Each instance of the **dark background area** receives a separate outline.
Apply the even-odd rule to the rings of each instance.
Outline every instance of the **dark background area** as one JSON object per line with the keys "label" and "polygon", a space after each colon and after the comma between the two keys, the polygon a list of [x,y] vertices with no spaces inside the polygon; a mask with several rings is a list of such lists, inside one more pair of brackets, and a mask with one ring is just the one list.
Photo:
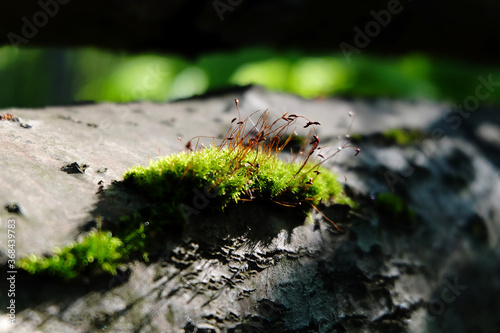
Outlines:
{"label": "dark background area", "polygon": [[[185,1],[69,1],[43,0],[39,1],[5,2],[0,5],[0,51],[0,107],[37,107],[87,101],[119,101],[145,100],[164,101],[187,97],[235,85],[260,84],[269,89],[295,93],[307,98],[337,96],[382,97],[410,99],[427,99],[460,102],[475,91],[479,76],[498,75],[500,71],[498,63],[500,33],[495,20],[500,4],[493,1],[461,2],[443,1],[303,1],[208,1],[196,3]],[[500,95],[495,91],[484,103],[498,103]]]}
{"label": "dark background area", "polygon": [[[20,34],[23,26],[21,18],[25,16],[32,22],[37,12],[44,10],[40,3],[47,4],[44,8],[52,8],[53,15],[34,38],[29,38],[28,46],[44,46],[69,47],[92,46],[108,49],[140,52],[153,51],[172,53],[190,57],[221,50],[233,50],[255,46],[263,46],[279,49],[293,49],[311,52],[338,52],[339,43],[352,41],[354,36],[353,28],[357,26],[364,30],[365,25],[374,19],[371,13],[394,8],[390,22],[369,44],[369,53],[400,55],[410,52],[421,52],[434,56],[442,56],[461,59],[474,62],[495,64],[499,56],[498,45],[500,41],[497,20],[500,4],[494,1],[414,1],[410,0],[392,1],[302,1],[298,0],[258,1],[229,0],[196,2],[151,0],[138,2],[134,1],[61,1],[67,5],[55,1],[40,1],[4,2],[0,11],[0,44],[10,44],[8,33]],[[39,14],[37,21],[43,23],[43,18]]]}

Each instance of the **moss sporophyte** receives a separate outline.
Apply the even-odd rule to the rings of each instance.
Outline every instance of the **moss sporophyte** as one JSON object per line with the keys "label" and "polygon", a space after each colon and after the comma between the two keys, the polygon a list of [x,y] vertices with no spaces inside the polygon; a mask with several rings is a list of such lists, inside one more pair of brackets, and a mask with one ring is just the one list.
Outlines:
{"label": "moss sporophyte", "polygon": [[[203,206],[203,201],[210,197],[210,209],[214,211],[223,211],[228,205],[246,201],[264,200],[288,207],[316,208],[320,202],[353,203],[343,193],[342,187],[337,181],[335,175],[322,165],[345,148],[353,148],[358,155],[359,149],[349,145],[349,136],[329,157],[321,154],[320,140],[315,129],[321,124],[295,114],[285,114],[273,121],[270,120],[269,113],[265,110],[254,123],[251,118],[255,113],[242,120],[241,116],[232,120],[231,126],[223,138],[195,137],[188,142],[182,152],[158,159],[147,166],[135,166],[124,175],[124,179],[150,200],[162,206],[162,212],[167,211],[171,217],[182,215],[185,220]],[[289,162],[284,161],[278,156],[295,137],[292,129],[302,119],[304,128],[311,128],[304,144]],[[204,139],[212,140],[212,146],[206,147],[201,143]],[[238,100],[236,104],[239,116]],[[219,145],[214,143],[219,140]]]}
{"label": "moss sporophyte", "polygon": [[[128,226],[117,238],[103,231],[97,231],[86,236],[83,241],[57,252],[54,256],[66,260],[65,266],[80,271],[91,262],[98,262],[102,270],[113,273],[118,263],[122,262],[135,251],[145,253],[148,241],[171,229],[159,226],[171,227],[187,222],[192,214],[198,214],[203,208],[215,213],[224,212],[229,206],[251,201],[264,201],[284,207],[296,208],[306,212],[313,208],[322,214],[316,206],[321,203],[354,204],[345,194],[335,175],[323,165],[346,148],[353,148],[356,156],[361,150],[350,145],[350,139],[348,135],[330,156],[323,152],[316,129],[321,124],[296,114],[285,114],[271,122],[267,110],[257,117],[256,112],[242,120],[238,106],[239,101],[235,99],[238,116],[231,121],[231,126],[223,138],[196,137],[187,142],[183,151],[151,161],[149,166],[134,166],[124,174],[124,182],[139,195],[146,198],[149,204],[147,211],[123,218],[123,222],[127,222]],[[73,272],[57,273],[56,265],[60,265],[54,257],[42,260],[32,256],[21,262],[21,267],[33,273],[52,267],[59,276],[72,277]],[[302,145],[298,152],[292,153],[287,162],[278,156],[284,149],[293,146],[293,140],[298,140],[294,130],[299,126],[310,129],[307,137],[301,139]],[[103,241],[109,251],[105,253],[96,250]],[[144,220],[150,221],[149,234],[144,227]],[[211,146],[207,147],[201,141],[211,141]],[[322,215],[338,229],[334,222]],[[255,122],[250,117],[258,118]],[[86,251],[81,248],[83,243]]]}

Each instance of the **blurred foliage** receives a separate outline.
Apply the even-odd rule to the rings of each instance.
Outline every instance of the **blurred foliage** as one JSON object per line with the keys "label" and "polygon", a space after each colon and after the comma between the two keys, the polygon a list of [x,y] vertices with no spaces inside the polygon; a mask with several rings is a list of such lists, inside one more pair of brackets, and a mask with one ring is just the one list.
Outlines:
{"label": "blurred foliage", "polygon": [[[278,52],[267,49],[248,49],[227,53],[211,53],[191,61],[171,55],[112,53],[89,48],[81,49],[15,49],[5,46],[0,49],[0,108],[17,107],[35,107],[66,104],[84,101],[110,101],[123,102],[140,100],[165,101],[193,96],[211,90],[229,87],[233,85],[260,84],[269,89],[293,93],[309,98],[336,96],[379,97],[441,100],[461,103],[466,96],[474,95],[479,82],[478,77],[492,75],[495,82],[500,81],[500,67],[487,67],[455,61],[434,59],[418,53],[396,58],[359,55],[349,65],[341,55],[308,55],[295,52]],[[500,103],[500,91],[494,91],[485,103]]]}

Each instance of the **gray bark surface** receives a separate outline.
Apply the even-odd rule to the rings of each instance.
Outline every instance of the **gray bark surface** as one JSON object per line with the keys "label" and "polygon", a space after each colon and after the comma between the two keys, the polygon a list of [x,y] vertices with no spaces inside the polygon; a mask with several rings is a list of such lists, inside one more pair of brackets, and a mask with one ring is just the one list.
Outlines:
{"label": "gray bark surface", "polygon": [[[185,142],[195,135],[221,136],[235,115],[234,98],[239,98],[242,114],[268,109],[279,118],[285,112],[301,114],[322,124],[318,129],[322,144],[337,148],[337,136],[345,135],[350,122],[348,111],[355,111],[356,118],[350,134],[362,134],[360,155],[346,149],[329,167],[339,175],[349,193],[361,208],[349,212],[342,206],[323,207],[321,212],[337,221],[344,233],[339,232],[315,210],[308,219],[287,214],[285,209],[272,204],[244,203],[223,215],[201,214],[188,223],[182,237],[168,237],[156,248],[149,263],[133,261],[120,268],[117,276],[91,276],[72,282],[18,274],[16,295],[17,323],[13,330],[1,316],[0,331],[22,332],[498,332],[500,307],[500,226],[499,137],[500,115],[494,107],[481,107],[469,117],[449,123],[443,116],[449,108],[446,104],[387,100],[309,100],[252,87],[237,91],[169,103],[94,104],[4,111],[18,115],[20,122],[0,121],[0,205],[18,204],[19,214],[0,209],[0,249],[5,262],[7,232],[6,220],[16,219],[17,255],[42,254],[72,241],[101,213],[105,224],[119,227],[116,219],[141,207],[145,202],[119,185],[123,174],[131,165],[148,163],[148,158],[180,151],[179,135]],[[387,174],[399,175],[400,181],[394,183],[394,192],[408,202],[417,215],[416,221],[392,219],[376,210],[373,198],[392,189]],[[392,128],[418,129],[426,133],[425,139],[407,146],[381,141],[379,133]],[[6,311],[5,287],[1,288],[1,310]],[[80,171],[74,166],[60,169],[77,161]]]}

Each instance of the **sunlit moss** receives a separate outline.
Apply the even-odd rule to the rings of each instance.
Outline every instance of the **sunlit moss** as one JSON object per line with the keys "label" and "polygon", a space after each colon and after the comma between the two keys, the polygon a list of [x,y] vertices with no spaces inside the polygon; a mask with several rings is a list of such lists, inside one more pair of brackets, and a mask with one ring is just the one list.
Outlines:
{"label": "sunlit moss", "polygon": [[[210,148],[205,147],[199,140],[211,138],[201,136],[188,140],[185,151],[151,161],[148,166],[135,166],[124,174],[124,182],[148,200],[151,212],[145,213],[147,218],[152,220],[156,226],[166,224],[182,228],[183,222],[189,221],[190,213],[198,214],[197,209],[206,209],[213,212],[222,212],[230,205],[236,205],[242,201],[262,202],[271,203],[300,210],[305,214],[320,203],[340,203],[354,206],[353,202],[344,194],[342,186],[336,181],[336,175],[321,165],[346,148],[354,149],[357,155],[359,150],[349,144],[348,138],[331,156],[321,154],[320,139],[317,134],[316,128],[320,123],[299,115],[286,113],[275,119],[270,119],[269,112],[265,111],[256,119],[236,117],[231,121],[231,125],[226,134],[216,146],[214,137]],[[284,149],[293,150],[290,146],[296,147],[298,142],[303,144],[289,157],[292,161],[284,161],[278,157]],[[307,137],[298,136],[294,130],[298,124],[310,131]],[[139,219],[129,218],[129,223]],[[239,103],[236,99],[236,109]]]}
{"label": "sunlit moss", "polygon": [[190,153],[183,152],[165,157],[153,162],[148,166],[135,166],[124,175],[125,181],[132,182],[139,191],[155,202],[164,202],[168,200],[170,206],[174,208],[182,203],[189,204],[193,194],[193,190],[216,192],[217,196],[212,199],[211,207],[215,210],[223,210],[229,203],[235,203],[243,199],[251,199],[264,200],[290,204],[307,203],[317,204],[321,201],[327,202],[333,200],[337,202],[348,203],[352,202],[342,192],[342,187],[337,181],[335,175],[325,168],[317,167],[310,163],[303,166],[299,163],[286,163],[274,155],[261,152],[247,152],[243,159],[239,160],[243,147],[233,150],[213,147]]}
{"label": "sunlit moss", "polygon": [[144,244],[139,241],[140,238],[144,238],[144,227],[142,226],[127,237],[124,241],[117,237],[113,237],[110,231],[99,231],[95,230],[91,231],[78,242],[73,242],[63,248],[53,248],[53,254],[49,256],[40,256],[32,255],[20,259],[17,263],[18,267],[32,274],[43,274],[61,277],[65,279],[71,279],[76,277],[83,272],[90,269],[99,270],[112,274],[116,274],[116,269],[120,263],[124,262],[132,251],[140,250],[144,251]]}

